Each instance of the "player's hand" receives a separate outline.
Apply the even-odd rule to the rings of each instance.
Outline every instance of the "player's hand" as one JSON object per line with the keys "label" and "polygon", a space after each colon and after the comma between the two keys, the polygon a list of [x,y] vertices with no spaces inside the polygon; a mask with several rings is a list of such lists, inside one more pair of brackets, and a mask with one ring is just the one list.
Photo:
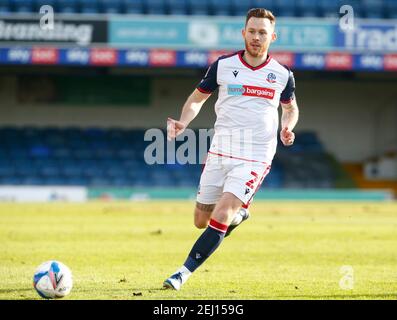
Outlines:
{"label": "player's hand", "polygon": [[280,133],[280,138],[282,142],[285,146],[291,146],[294,142],[295,138],[295,134],[286,127],[282,129]]}
{"label": "player's hand", "polygon": [[179,135],[185,130],[186,126],[185,124],[179,121],[175,120],[171,118],[168,118],[167,121],[167,140],[170,141],[173,139],[174,139]]}

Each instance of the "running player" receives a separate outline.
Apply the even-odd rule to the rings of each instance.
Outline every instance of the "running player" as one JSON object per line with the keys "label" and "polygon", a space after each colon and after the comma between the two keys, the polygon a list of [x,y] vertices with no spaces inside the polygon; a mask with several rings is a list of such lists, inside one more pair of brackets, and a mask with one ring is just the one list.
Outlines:
{"label": "running player", "polygon": [[278,107],[281,102],[282,110],[280,139],[285,146],[293,145],[295,136],[292,131],[298,120],[298,108],[295,97],[295,80],[292,72],[268,55],[269,46],[276,39],[274,15],[266,9],[256,8],[248,11],[242,35],[245,42],[245,50],[239,51],[231,55],[221,57],[211,65],[204,77],[185,103],[179,121],[169,118],[167,127],[168,139],[172,139],[181,134],[199,112],[203,104],[214,91],[219,88],[218,99],[215,105],[216,116],[215,131],[201,177],[194,216],[195,227],[205,229],[192,248],[184,264],[164,282],[163,287],[179,290],[193,272],[217,249],[224,238],[237,226],[249,217],[248,208],[255,193],[268,173],[276,150],[279,118]]}

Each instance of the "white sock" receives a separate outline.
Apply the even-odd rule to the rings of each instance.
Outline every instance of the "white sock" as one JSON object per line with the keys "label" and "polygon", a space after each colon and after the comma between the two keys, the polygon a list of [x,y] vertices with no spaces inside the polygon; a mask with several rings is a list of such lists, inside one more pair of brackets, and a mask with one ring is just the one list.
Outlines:
{"label": "white sock", "polygon": [[188,270],[185,266],[182,266],[182,267],[178,269],[175,273],[181,273],[182,277],[182,284],[186,282],[189,277],[191,276],[192,272]]}

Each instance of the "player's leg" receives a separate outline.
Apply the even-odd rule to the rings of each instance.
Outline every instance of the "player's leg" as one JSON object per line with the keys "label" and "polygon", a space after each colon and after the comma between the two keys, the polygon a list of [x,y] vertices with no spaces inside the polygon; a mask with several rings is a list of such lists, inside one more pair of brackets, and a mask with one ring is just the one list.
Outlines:
{"label": "player's leg", "polygon": [[198,202],[196,202],[196,207],[194,213],[194,224],[197,228],[202,229],[206,228],[211,218],[211,215],[215,206],[215,204],[205,204]]}
{"label": "player's leg", "polygon": [[208,156],[201,176],[196,200],[196,207],[194,213],[194,224],[197,228],[202,229],[207,227],[211,217],[211,215],[216,203],[218,202],[222,195],[223,191],[223,185],[225,177],[225,173],[221,164],[217,160],[214,156]]}
{"label": "player's leg", "polygon": [[244,205],[237,211],[232,220],[225,235],[225,237],[228,237],[234,229],[240,225],[243,221],[247,220],[250,216],[249,207],[249,203],[248,205]]}
{"label": "player's leg", "polygon": [[217,249],[223,240],[229,224],[237,210],[241,207],[242,203],[241,200],[231,193],[223,193],[222,197],[216,205],[214,209],[208,226],[195,243],[188,256],[183,266],[176,271],[170,278],[166,279],[163,285],[165,288],[169,288],[177,290],[183,285],[194,271],[206,261],[209,256]]}
{"label": "player's leg", "polygon": [[248,208],[252,201],[255,194],[259,189],[264,179],[270,170],[270,165],[257,162],[253,163],[247,162],[242,162],[236,165],[229,173],[225,183],[224,191],[233,193],[237,197],[244,203],[234,216],[225,235],[225,237],[229,236],[232,231],[244,221],[248,219],[250,215]]}

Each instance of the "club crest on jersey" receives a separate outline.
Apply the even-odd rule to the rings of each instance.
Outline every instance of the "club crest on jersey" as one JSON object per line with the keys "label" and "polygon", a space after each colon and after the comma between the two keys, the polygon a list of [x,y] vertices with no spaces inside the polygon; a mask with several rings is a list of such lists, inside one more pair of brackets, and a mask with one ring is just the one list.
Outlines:
{"label": "club crest on jersey", "polygon": [[239,96],[250,96],[268,99],[272,100],[273,99],[275,94],[275,90],[270,88],[252,86],[244,85],[235,85],[229,84],[227,87],[228,95]]}
{"label": "club crest on jersey", "polygon": [[274,73],[270,73],[267,75],[267,79],[266,80],[270,83],[275,83],[276,81],[276,75]]}

